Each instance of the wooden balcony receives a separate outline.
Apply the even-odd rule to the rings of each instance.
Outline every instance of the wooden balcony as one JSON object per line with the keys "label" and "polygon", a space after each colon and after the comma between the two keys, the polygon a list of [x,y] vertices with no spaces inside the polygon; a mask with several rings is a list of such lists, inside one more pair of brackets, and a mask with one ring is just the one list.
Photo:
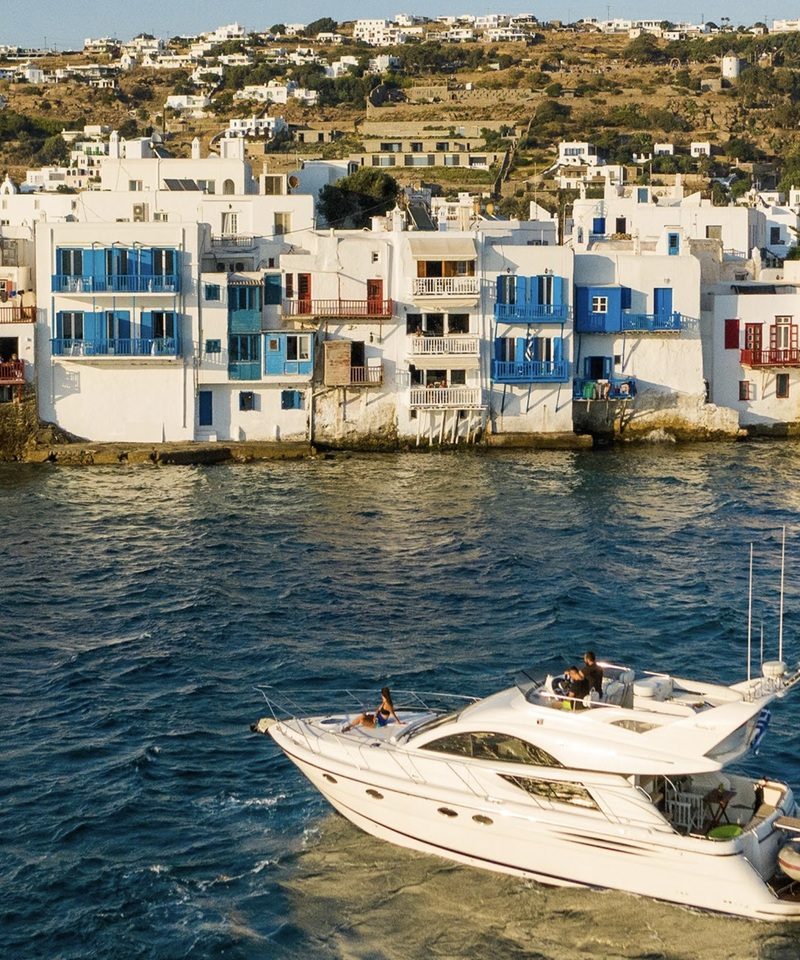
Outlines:
{"label": "wooden balcony", "polygon": [[410,407],[418,409],[480,409],[484,407],[482,389],[463,386],[437,387],[430,387],[420,386],[410,388]]}
{"label": "wooden balcony", "polygon": [[319,299],[298,299],[283,300],[282,311],[283,317],[310,318],[320,318],[377,320],[391,318],[393,314],[393,303],[392,299],[378,300]]}
{"label": "wooden balcony", "polygon": [[413,279],[413,295],[417,298],[460,297],[476,297],[480,294],[479,278],[475,276],[458,276],[454,277],[418,277]]}
{"label": "wooden balcony", "polygon": [[349,386],[354,387],[366,387],[383,385],[383,364],[371,366],[355,366],[350,368],[350,381]]}
{"label": "wooden balcony", "polygon": [[412,357],[428,357],[479,356],[479,340],[476,336],[459,335],[443,337],[417,336],[409,336],[409,352]]}
{"label": "wooden balcony", "polygon": [[20,386],[25,384],[24,364],[25,360],[13,360],[0,362],[0,385],[6,386],[13,385]]}
{"label": "wooden balcony", "polygon": [[2,305],[0,308],[0,323],[28,323],[35,322],[36,318],[36,306],[20,306]]}
{"label": "wooden balcony", "polygon": [[745,349],[741,350],[740,361],[742,365],[754,368],[777,368],[800,367],[800,348],[781,348],[761,350]]}

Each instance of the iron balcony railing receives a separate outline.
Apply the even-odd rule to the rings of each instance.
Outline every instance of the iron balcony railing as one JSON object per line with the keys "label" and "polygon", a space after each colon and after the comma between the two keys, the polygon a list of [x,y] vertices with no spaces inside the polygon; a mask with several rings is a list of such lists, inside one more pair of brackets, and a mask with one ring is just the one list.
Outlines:
{"label": "iron balcony railing", "polygon": [[478,296],[480,290],[478,277],[470,276],[440,278],[413,278],[413,296],[418,297]]}
{"label": "iron balcony railing", "polygon": [[254,236],[235,234],[219,234],[217,235],[212,235],[211,240],[212,247],[227,247],[248,248],[253,246],[255,242]]}
{"label": "iron balcony railing", "polygon": [[29,322],[35,322],[36,318],[36,306],[0,306],[0,323]]}
{"label": "iron balcony railing", "polygon": [[462,336],[432,337],[415,335],[409,338],[410,354],[415,357],[432,356],[479,356],[479,338],[471,336]]}
{"label": "iron balcony railing", "polygon": [[180,276],[175,274],[133,275],[122,275],[76,276],[57,274],[52,276],[52,291],[58,293],[90,294],[105,293],[121,293],[125,294],[144,293],[178,293],[180,289]]}
{"label": "iron balcony railing", "polygon": [[741,365],[753,367],[795,367],[800,366],[800,348],[774,348],[764,350],[742,349],[740,359]]}
{"label": "iron balcony railing", "polygon": [[353,318],[375,319],[390,318],[393,313],[393,301],[389,299],[289,299],[283,301],[282,310],[283,315],[293,317],[310,316],[354,319]]}
{"label": "iron balcony railing", "polygon": [[569,371],[569,362],[565,360],[551,361],[529,361],[515,362],[494,360],[492,368],[492,377],[495,382],[506,383],[563,382],[568,381]]}
{"label": "iron balcony railing", "polygon": [[228,365],[228,371],[229,379],[239,381],[260,380],[262,377],[260,360],[254,361],[230,361]]}
{"label": "iron balcony railing", "polygon": [[682,315],[678,312],[659,314],[637,313],[623,312],[622,317],[622,330],[629,332],[679,332],[682,327]]}
{"label": "iron balcony railing", "polygon": [[24,370],[25,360],[12,360],[0,362],[0,382],[4,385],[24,384],[25,380]]}
{"label": "iron balcony railing", "polygon": [[590,312],[587,314],[577,316],[575,328],[577,332],[584,333],[614,333],[619,332],[619,328],[618,321],[614,318],[610,318],[608,313]]}
{"label": "iron balcony railing", "polygon": [[410,391],[410,407],[415,408],[454,409],[482,408],[484,406],[482,393],[482,389],[463,386],[452,386],[450,387],[412,387]]}
{"label": "iron balcony railing", "polygon": [[497,321],[508,323],[546,323],[551,322],[562,323],[571,317],[571,308],[563,304],[501,303],[497,302],[494,308],[494,316]]}
{"label": "iron balcony railing", "polygon": [[629,400],[636,396],[636,377],[612,377],[607,379],[574,378],[573,383],[573,398],[580,400]]}
{"label": "iron balcony railing", "polygon": [[60,338],[50,340],[52,356],[75,357],[168,357],[177,356],[179,346],[178,339],[174,337],[162,337],[160,338],[126,338],[91,340]]}

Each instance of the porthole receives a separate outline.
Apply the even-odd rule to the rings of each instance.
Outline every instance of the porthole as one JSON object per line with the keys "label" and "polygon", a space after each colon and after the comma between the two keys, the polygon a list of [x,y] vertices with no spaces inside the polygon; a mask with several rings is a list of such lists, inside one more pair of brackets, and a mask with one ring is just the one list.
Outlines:
{"label": "porthole", "polygon": [[335,777],[327,773],[323,774],[324,779],[334,784],[338,782]]}
{"label": "porthole", "polygon": [[487,816],[481,815],[475,815],[471,818],[477,823],[485,825],[493,825],[493,820]]}
{"label": "porthole", "polygon": [[458,816],[457,812],[449,808],[444,807],[440,807],[437,812],[445,816],[450,817],[456,817]]}
{"label": "porthole", "polygon": [[378,791],[374,789],[367,789],[366,794],[376,799],[383,799],[383,795]]}

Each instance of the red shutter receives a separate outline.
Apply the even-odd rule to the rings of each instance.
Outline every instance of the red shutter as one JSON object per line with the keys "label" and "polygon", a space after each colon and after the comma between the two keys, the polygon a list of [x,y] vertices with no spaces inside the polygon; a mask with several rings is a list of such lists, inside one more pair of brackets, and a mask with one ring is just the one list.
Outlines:
{"label": "red shutter", "polygon": [[770,327],[770,350],[777,350],[777,325],[773,323]]}
{"label": "red shutter", "polygon": [[724,345],[725,349],[739,349],[739,318],[725,319]]}

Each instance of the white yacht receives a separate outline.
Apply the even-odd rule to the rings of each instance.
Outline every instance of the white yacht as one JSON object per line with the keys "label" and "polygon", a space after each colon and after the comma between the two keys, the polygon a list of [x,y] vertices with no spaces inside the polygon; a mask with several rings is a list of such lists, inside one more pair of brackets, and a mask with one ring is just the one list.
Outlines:
{"label": "white yacht", "polygon": [[800,918],[800,821],[792,788],[768,777],[757,779],[727,771],[727,767],[758,745],[769,719],[768,705],[800,682],[800,666],[791,673],[780,660],[762,664],[762,675],[729,686],[658,674],[637,675],[625,667],[605,663],[602,698],[576,701],[563,697],[553,676],[518,675],[515,685],[480,700],[463,699],[455,711],[434,710],[425,699],[394,693],[401,725],[345,727],[356,715],[342,710],[302,717],[281,709],[271,691],[263,690],[271,713],[252,728],[269,735],[339,812],[368,833],[393,843],[474,866],[514,874],[548,884],[611,888],[685,905],[752,918],[780,921]]}

